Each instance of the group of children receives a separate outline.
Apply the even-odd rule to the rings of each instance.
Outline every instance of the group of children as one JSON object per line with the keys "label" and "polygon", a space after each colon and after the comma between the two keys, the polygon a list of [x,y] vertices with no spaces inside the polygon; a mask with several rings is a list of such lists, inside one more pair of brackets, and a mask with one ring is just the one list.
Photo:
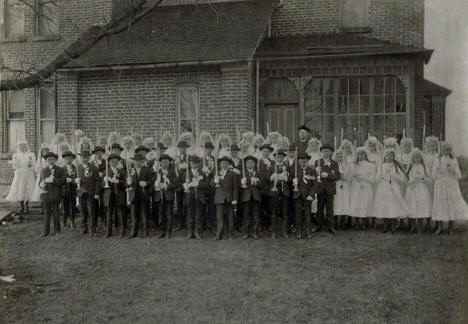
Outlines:
{"label": "group of children", "polygon": [[128,238],[137,237],[140,227],[142,236],[148,236],[152,227],[158,231],[157,237],[171,237],[173,231],[187,227],[187,237],[200,239],[204,230],[212,232],[215,239],[232,239],[233,229],[238,229],[244,238],[258,239],[260,231],[268,230],[272,238],[280,235],[286,238],[293,232],[297,238],[311,237],[314,232],[325,229],[332,233],[339,227],[343,229],[353,225],[360,229],[376,225],[376,219],[382,219],[384,233],[404,226],[405,219],[409,219],[410,232],[423,232],[424,220],[428,231],[432,230],[431,221],[436,221],[436,234],[442,233],[444,223],[448,223],[448,232],[452,234],[454,220],[468,220],[468,208],[461,194],[458,181],[461,176],[457,160],[453,155],[451,145],[432,136],[425,139],[423,151],[413,147],[412,139],[403,136],[399,144],[395,138],[386,138],[383,144],[370,135],[363,147],[355,148],[351,141],[343,139],[337,149],[311,136],[308,128],[302,125],[299,129],[299,140],[292,144],[277,132],[270,132],[266,138],[252,132],[238,134],[237,143],[233,143],[227,134],[218,135],[215,142],[208,132],[202,132],[198,138],[189,133],[183,133],[177,142],[171,133],[165,132],[157,142],[153,137],[144,139],[137,135],[121,138],[117,132],[110,133],[105,147],[97,146],[79,130],[74,133],[72,147],[66,143],[64,134],[56,134],[53,146],[41,145],[37,162],[25,142],[20,142],[11,162],[16,171],[8,200],[21,201],[22,211],[27,211],[29,201],[41,201],[44,215],[44,235],[49,235],[50,219],[54,220],[54,232],[59,234],[61,225],[73,227],[78,207],[82,216],[82,234],[95,235],[100,221],[105,229],[106,237],[112,236],[115,228],[122,238],[127,235],[127,224],[132,223]]}

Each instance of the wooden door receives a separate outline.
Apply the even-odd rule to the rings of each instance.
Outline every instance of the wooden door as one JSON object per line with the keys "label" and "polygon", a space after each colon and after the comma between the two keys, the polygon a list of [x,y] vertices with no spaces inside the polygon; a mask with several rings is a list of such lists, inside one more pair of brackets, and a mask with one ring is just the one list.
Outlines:
{"label": "wooden door", "polygon": [[271,131],[277,131],[284,136],[287,136],[291,144],[292,143],[297,140],[298,118],[298,106],[290,104],[289,105],[281,104],[270,104],[263,107],[262,118],[262,132],[266,137],[267,133],[267,124]]}

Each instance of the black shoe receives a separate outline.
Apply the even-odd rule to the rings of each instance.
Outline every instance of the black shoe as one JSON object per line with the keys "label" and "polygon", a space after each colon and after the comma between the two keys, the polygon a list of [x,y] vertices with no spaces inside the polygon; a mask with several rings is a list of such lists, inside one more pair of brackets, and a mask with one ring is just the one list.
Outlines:
{"label": "black shoe", "polygon": [[88,230],[83,230],[80,235],[86,235],[88,232]]}
{"label": "black shoe", "polygon": [[329,229],[329,233],[333,234],[337,234],[336,230],[332,227]]}

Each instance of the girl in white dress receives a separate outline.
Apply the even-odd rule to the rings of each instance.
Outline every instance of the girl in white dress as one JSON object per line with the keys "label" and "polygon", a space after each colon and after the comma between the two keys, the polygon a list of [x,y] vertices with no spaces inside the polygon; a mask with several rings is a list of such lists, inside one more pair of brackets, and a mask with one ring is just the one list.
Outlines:
{"label": "girl in white dress", "polygon": [[40,187],[39,185],[41,181],[40,176],[42,169],[47,166],[47,163],[43,156],[48,153],[51,149],[50,145],[46,143],[43,143],[39,149],[37,158],[35,166],[35,172],[37,176],[33,193],[31,201],[37,202],[41,202],[41,194],[43,191]]}
{"label": "girl in white dress", "polygon": [[250,155],[254,155],[255,153],[255,148],[254,143],[255,133],[251,131],[249,131],[243,133],[240,142],[244,143],[243,145],[248,147],[245,156]]}
{"label": "girl in white dress", "polygon": [[[315,137],[311,137],[308,143],[308,146],[306,152],[310,157],[309,164],[309,166],[315,170],[315,163],[316,161],[321,159],[322,155],[321,154],[320,149],[322,145],[321,141],[317,138]],[[311,209],[312,216],[314,219],[316,212],[317,214],[317,199],[312,200]]]}
{"label": "girl in white dress", "polygon": [[[383,144],[374,136],[369,136],[364,145],[367,151],[367,154],[368,160],[374,164],[376,171],[379,166],[380,166],[382,157]],[[373,215],[373,217],[370,217],[371,221],[371,226],[375,228],[376,226],[376,219]],[[377,186],[376,182],[374,182],[373,185],[373,192],[375,196],[375,194]]]}
{"label": "girl in white dress", "polygon": [[344,139],[341,143],[339,149],[344,151],[346,160],[350,163],[354,163],[355,161],[355,147],[351,141],[346,139]]}
{"label": "girl in white dress", "polygon": [[342,229],[346,229],[346,222],[345,218],[349,215],[350,199],[350,186],[351,170],[351,166],[344,158],[344,152],[338,149],[334,154],[333,159],[338,163],[339,169],[341,175],[340,179],[336,183],[336,191],[334,199],[334,204],[335,224],[339,225],[340,223]]}
{"label": "girl in white dress", "polygon": [[436,234],[440,234],[443,229],[443,222],[448,222],[448,233],[453,235],[453,222],[456,220],[468,220],[468,207],[460,192],[459,181],[461,174],[457,159],[452,153],[452,146],[447,142],[442,142],[441,146],[439,158],[434,161],[432,175],[435,180],[434,191],[434,196],[432,212],[432,219],[437,222],[437,229]]}
{"label": "girl in white dress", "polygon": [[123,150],[121,153],[121,158],[125,160],[128,164],[129,166],[129,163],[134,156],[134,145],[132,137],[128,136],[126,136],[122,138],[123,146]]}
{"label": "girl in white dress", "polygon": [[409,215],[409,209],[401,193],[400,183],[405,181],[405,174],[399,163],[395,160],[396,152],[391,149],[384,150],[383,160],[377,174],[377,181],[378,183],[374,203],[374,215],[378,218],[384,219],[384,225],[383,232],[386,233],[390,227],[391,232],[395,233],[395,220],[398,218],[403,218]]}
{"label": "girl in white dress", "polygon": [[431,217],[432,199],[427,184],[430,179],[423,160],[423,154],[419,149],[415,148],[411,155],[410,164],[408,172],[408,182],[405,195],[405,199],[410,211],[409,219],[410,225],[410,233],[416,233],[416,220],[418,220],[418,229],[421,234],[423,231],[423,220]]}
{"label": "girl in white dress", "polygon": [[35,186],[35,158],[34,153],[30,152],[29,147],[26,141],[20,141],[17,145],[17,151],[13,155],[11,162],[12,166],[15,170],[14,178],[8,194],[6,198],[7,201],[20,202],[21,209],[20,212],[28,214],[29,210],[29,203],[32,199]]}
{"label": "girl in white dress", "polygon": [[230,148],[232,142],[230,137],[228,134],[222,133],[218,135],[215,146],[215,153],[214,153],[218,158],[219,159],[226,156],[231,157],[231,153]]}
{"label": "girl in white dress", "polygon": [[363,219],[366,219],[366,223],[368,224],[368,218],[374,216],[374,186],[376,174],[376,166],[368,160],[368,153],[365,147],[361,147],[356,150],[357,158],[353,166],[352,175],[352,180],[350,192],[350,208],[349,215],[355,217],[358,228],[364,229],[364,224]]}

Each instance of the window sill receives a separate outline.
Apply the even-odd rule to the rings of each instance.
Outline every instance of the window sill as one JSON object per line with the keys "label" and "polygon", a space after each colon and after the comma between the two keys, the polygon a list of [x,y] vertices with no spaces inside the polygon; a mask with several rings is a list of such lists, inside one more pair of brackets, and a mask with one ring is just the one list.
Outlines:
{"label": "window sill", "polygon": [[372,31],[372,29],[368,27],[350,28],[346,28],[342,27],[340,30],[341,32],[348,33],[371,33]]}
{"label": "window sill", "polygon": [[0,153],[0,160],[11,160],[13,155],[12,153]]}
{"label": "window sill", "polygon": [[32,37],[31,40],[34,42],[51,41],[56,41],[61,40],[61,36],[57,34],[53,34],[55,35],[41,35]]}
{"label": "window sill", "polygon": [[1,40],[1,43],[11,43],[26,42],[27,40],[26,36],[17,36],[15,37],[11,37],[4,39]]}

